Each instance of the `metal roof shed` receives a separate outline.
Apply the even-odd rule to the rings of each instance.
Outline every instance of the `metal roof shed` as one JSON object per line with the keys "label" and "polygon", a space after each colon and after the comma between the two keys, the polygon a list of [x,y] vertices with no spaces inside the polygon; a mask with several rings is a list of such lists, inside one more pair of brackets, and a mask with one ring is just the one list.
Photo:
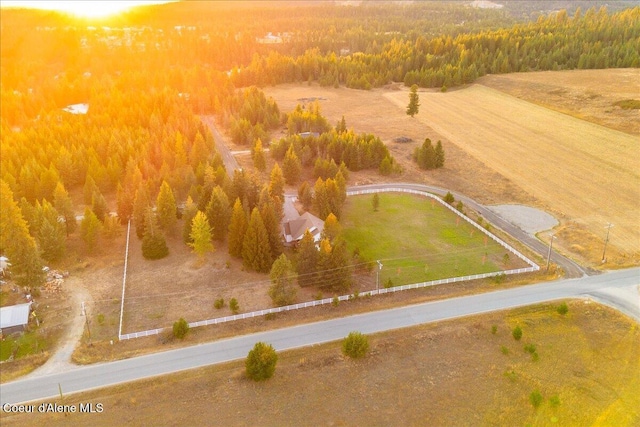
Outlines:
{"label": "metal roof shed", "polygon": [[9,334],[14,332],[23,330],[28,323],[31,303],[19,304],[0,308],[0,331],[4,334]]}

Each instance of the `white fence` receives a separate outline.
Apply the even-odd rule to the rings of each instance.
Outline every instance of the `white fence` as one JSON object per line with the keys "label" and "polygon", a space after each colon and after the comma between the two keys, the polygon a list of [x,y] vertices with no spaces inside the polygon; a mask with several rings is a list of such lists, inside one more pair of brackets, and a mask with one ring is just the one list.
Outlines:
{"label": "white fence", "polygon": [[[504,271],[456,277],[392,287],[363,292],[358,296],[372,296],[444,284],[476,280],[505,275],[512,275],[537,271],[541,268],[528,258],[502,240],[438,197],[423,191],[399,188],[387,188],[383,189],[372,189],[352,191],[347,191],[347,196],[385,192],[400,192],[421,195],[434,199],[468,222],[479,230],[527,263],[529,267]],[[329,304],[332,304],[335,298],[326,298],[324,299],[244,313],[188,323],[191,328],[195,327],[213,325],[289,311]],[[124,340],[160,334],[169,327],[150,330],[119,335],[119,340]],[[355,298],[354,293],[337,297],[340,302]]]}

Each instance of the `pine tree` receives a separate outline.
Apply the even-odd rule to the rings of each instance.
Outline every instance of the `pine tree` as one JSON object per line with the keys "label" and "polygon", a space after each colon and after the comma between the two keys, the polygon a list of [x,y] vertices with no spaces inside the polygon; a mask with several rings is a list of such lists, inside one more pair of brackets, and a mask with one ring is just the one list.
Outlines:
{"label": "pine tree", "polygon": [[39,229],[40,223],[39,225],[40,218],[38,214],[40,207],[40,203],[37,201],[35,201],[35,206],[28,202],[28,200],[24,197],[22,197],[19,204],[22,217],[26,222],[28,227],[28,231],[32,236],[36,235]]}
{"label": "pine tree", "polygon": [[301,173],[302,169],[301,163],[293,148],[293,145],[291,145],[285,155],[282,168],[283,175],[287,184],[292,185],[296,184],[300,178]]}
{"label": "pine tree", "polygon": [[331,289],[333,288],[333,278],[335,273],[332,262],[331,255],[333,247],[331,243],[328,239],[324,238],[319,241],[319,246],[317,264],[317,282],[322,288]]}
{"label": "pine tree", "polygon": [[198,256],[202,260],[205,254],[214,250],[214,247],[212,241],[212,231],[207,218],[204,212],[198,211],[192,221],[191,233],[190,236],[192,243],[189,243],[193,250]]}
{"label": "pine tree", "polygon": [[303,209],[306,211],[310,210],[313,202],[313,194],[310,186],[307,181],[303,181],[298,190],[298,199],[303,206]]}
{"label": "pine tree", "polygon": [[271,253],[267,231],[264,226],[259,210],[255,207],[251,214],[251,218],[244,238],[242,254],[243,263],[246,267],[261,273],[265,273],[270,270],[272,262]]}
{"label": "pine tree", "polygon": [[314,187],[313,206],[315,211],[320,218],[326,218],[329,213],[331,213],[331,209],[325,183],[322,179],[318,178],[316,182]]}
{"label": "pine tree", "polygon": [[42,262],[39,256],[36,241],[29,233],[27,224],[18,205],[13,198],[13,194],[9,186],[4,180],[0,180],[0,249],[5,253],[11,264],[11,275],[19,286],[30,287],[40,286],[44,281],[44,275],[42,269]]}
{"label": "pine tree", "polygon": [[226,194],[221,187],[216,186],[213,190],[205,212],[212,230],[214,240],[222,241],[225,239],[229,225],[231,216],[231,210],[229,200]]}
{"label": "pine tree", "polygon": [[106,239],[113,240],[121,234],[122,230],[122,225],[118,216],[107,215],[103,223],[103,230],[102,234]]}
{"label": "pine tree", "polygon": [[129,192],[124,190],[124,189],[120,183],[118,183],[116,193],[116,211],[118,216],[122,221],[126,223],[131,217],[133,212],[133,195]]}
{"label": "pine tree", "polygon": [[434,160],[435,168],[440,168],[444,166],[445,158],[445,154],[440,140],[438,140],[438,141],[435,148],[435,158]]}
{"label": "pine tree", "polygon": [[414,117],[418,113],[419,109],[419,97],[417,93],[418,86],[414,84],[411,87],[409,97],[409,103],[406,110],[407,115]]}
{"label": "pine tree", "polygon": [[271,259],[276,259],[282,252],[282,238],[280,224],[275,212],[274,202],[270,199],[260,205],[260,211],[263,222],[268,235]]}
{"label": "pine tree", "polygon": [[292,264],[285,254],[281,254],[274,262],[271,268],[270,275],[270,279],[272,284],[269,290],[269,295],[276,306],[281,306],[293,304],[295,303],[298,287],[296,284],[297,277]]}
{"label": "pine tree", "polygon": [[247,227],[247,220],[245,211],[239,198],[234,203],[232,215],[229,227],[229,250],[229,254],[240,259],[242,256],[243,242]]}
{"label": "pine tree", "polygon": [[252,152],[252,157],[254,166],[258,171],[263,172],[266,168],[266,157],[263,148],[262,142],[260,139],[256,139]]}
{"label": "pine tree", "polygon": [[196,204],[192,200],[191,196],[188,196],[187,199],[182,217],[184,222],[183,231],[183,239],[184,243],[188,244],[192,242],[191,237],[192,222],[198,211]]}
{"label": "pine tree", "polygon": [[284,191],[285,183],[282,170],[279,165],[275,163],[270,175],[269,194],[273,197],[278,197],[282,200],[284,200]]}
{"label": "pine tree", "polygon": [[163,181],[158,195],[156,201],[158,223],[161,229],[167,233],[171,233],[174,229],[177,221],[176,213],[177,209],[175,197],[171,188],[167,182]]}
{"label": "pine tree", "polygon": [[100,191],[96,188],[92,196],[91,203],[91,209],[95,214],[99,221],[103,222],[105,218],[108,214],[108,209],[106,201],[104,197]]}
{"label": "pine tree", "polygon": [[436,168],[436,152],[434,148],[430,139],[426,138],[421,148],[417,148],[414,154],[414,158],[418,164],[420,168],[424,169],[429,170]]}
{"label": "pine tree", "polygon": [[65,223],[65,228],[67,236],[75,231],[77,224],[75,214],[73,211],[73,205],[70,197],[64,186],[61,182],[58,182],[53,194],[54,206],[56,209],[64,219]]}
{"label": "pine tree", "polygon": [[330,265],[333,272],[330,285],[333,290],[341,292],[345,292],[352,287],[352,271],[350,255],[345,242],[339,238],[332,248],[330,260]]}
{"label": "pine tree", "polygon": [[84,213],[84,217],[81,223],[81,236],[86,246],[89,253],[93,252],[97,245],[101,230],[102,230],[102,226],[99,220],[96,215],[91,209],[87,207]]}
{"label": "pine tree", "polygon": [[84,201],[85,205],[92,205],[92,199],[94,192],[99,191],[94,179],[91,175],[87,174],[86,177],[85,184],[83,189]]}
{"label": "pine tree", "polygon": [[142,252],[144,257],[151,260],[160,259],[166,257],[169,252],[164,235],[159,227],[156,216],[150,208],[147,208],[145,215],[145,222],[144,235],[142,241]]}
{"label": "pine tree", "polygon": [[60,216],[58,212],[47,200],[43,200],[38,212],[40,219],[38,232],[36,236],[39,246],[42,258],[50,262],[59,260],[64,256],[66,249],[66,228],[64,224],[58,220]]}
{"label": "pine tree", "polygon": [[139,239],[142,239],[144,235],[145,223],[145,214],[148,208],[150,208],[150,197],[146,186],[143,182],[136,192],[134,200],[133,213],[133,219],[137,235]]}
{"label": "pine tree", "polygon": [[343,202],[343,200],[347,198],[343,196],[335,180],[330,178],[326,180],[325,185],[328,204],[329,211],[323,216],[320,218],[325,218],[330,214],[328,213],[333,213],[337,218],[341,217]]}
{"label": "pine tree", "polygon": [[298,245],[297,258],[296,267],[297,265],[298,283],[301,287],[311,286],[316,284],[317,279],[318,251],[313,237],[307,230]]}
{"label": "pine tree", "polygon": [[337,123],[336,128],[336,133],[338,133],[339,134],[347,131],[347,127],[345,118],[342,115],[342,119]]}
{"label": "pine tree", "polygon": [[378,193],[375,193],[372,199],[372,205],[374,212],[377,212],[379,208],[380,203],[380,199]]}
{"label": "pine tree", "polygon": [[324,225],[322,236],[323,238],[327,238],[330,242],[332,242],[341,235],[342,227],[337,218],[333,213],[330,213],[325,220]]}

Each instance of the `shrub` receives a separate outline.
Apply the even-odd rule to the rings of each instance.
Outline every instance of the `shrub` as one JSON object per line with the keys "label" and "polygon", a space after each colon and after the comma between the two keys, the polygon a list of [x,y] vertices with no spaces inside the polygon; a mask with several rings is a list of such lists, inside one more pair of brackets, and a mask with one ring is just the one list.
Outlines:
{"label": "shrub", "polygon": [[557,311],[560,315],[566,315],[568,312],[568,307],[566,303],[567,302],[564,302],[558,306]]}
{"label": "shrub", "polygon": [[491,329],[491,333],[495,335],[497,332],[497,325],[492,325]]}
{"label": "shrub", "polygon": [[352,332],[343,340],[342,350],[345,355],[354,358],[361,358],[365,356],[369,349],[368,337],[364,335],[359,332]]}
{"label": "shrub", "polygon": [[505,345],[501,346],[501,350],[502,354],[507,355],[509,353],[509,349],[505,346],[503,346]]}
{"label": "shrub", "polygon": [[334,298],[332,300],[332,304],[335,308],[336,307],[339,305],[340,301],[338,297],[339,296],[334,296]]}
{"label": "shrub", "polygon": [[214,307],[217,309],[220,309],[224,307],[225,303],[223,298],[218,298],[220,299],[216,299],[214,303]]}
{"label": "shrub", "polygon": [[450,193],[452,192],[447,192],[443,199],[446,203],[451,204],[455,201],[454,196]]}
{"label": "shrub", "polygon": [[536,352],[536,348],[535,344],[528,344],[524,346],[525,353],[526,352],[533,354]]}
{"label": "shrub", "polygon": [[176,338],[180,339],[184,339],[189,330],[189,326],[185,319],[181,318],[173,324],[173,336]]}
{"label": "shrub", "polygon": [[385,282],[384,287],[386,288],[390,288],[394,286],[393,283],[392,279],[390,278]]}
{"label": "shrub", "polygon": [[503,283],[506,279],[506,274],[502,273],[492,277],[494,283],[499,284]]}
{"label": "shrub", "polygon": [[99,325],[103,325],[105,320],[105,318],[104,314],[98,314],[97,319]]}
{"label": "shrub", "polygon": [[561,403],[558,395],[555,395],[550,397],[549,401],[552,407],[556,407],[560,405],[560,403]]}
{"label": "shrub", "polygon": [[535,390],[530,394],[529,399],[534,408],[538,408],[541,404],[543,400],[543,397],[539,390]]}
{"label": "shrub", "polygon": [[323,295],[321,291],[318,291],[317,293],[313,295],[314,300],[321,300],[323,299]]}
{"label": "shrub", "polygon": [[504,374],[511,382],[515,382],[517,378],[517,375],[515,371],[513,370],[509,371],[505,371]]}
{"label": "shrub", "polygon": [[268,379],[272,377],[275,371],[278,356],[274,348],[270,345],[259,341],[248,354],[245,364],[246,372],[247,377],[256,381],[260,381]]}
{"label": "shrub", "polygon": [[521,330],[520,326],[516,326],[513,330],[512,334],[514,339],[518,341],[521,339],[522,335],[522,328]]}
{"label": "shrub", "polygon": [[233,314],[238,314],[239,310],[239,306],[238,302],[236,298],[232,298],[229,303],[229,306]]}

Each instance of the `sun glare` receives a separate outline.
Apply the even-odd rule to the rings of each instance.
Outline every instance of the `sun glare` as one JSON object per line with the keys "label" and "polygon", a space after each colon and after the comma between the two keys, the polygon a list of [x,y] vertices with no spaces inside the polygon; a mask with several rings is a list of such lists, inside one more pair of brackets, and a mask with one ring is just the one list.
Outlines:
{"label": "sun glare", "polygon": [[115,15],[136,6],[166,3],[169,1],[142,0],[134,1],[92,0],[94,1],[2,1],[2,7],[10,7],[31,8],[47,10],[53,10],[88,18],[100,18]]}

